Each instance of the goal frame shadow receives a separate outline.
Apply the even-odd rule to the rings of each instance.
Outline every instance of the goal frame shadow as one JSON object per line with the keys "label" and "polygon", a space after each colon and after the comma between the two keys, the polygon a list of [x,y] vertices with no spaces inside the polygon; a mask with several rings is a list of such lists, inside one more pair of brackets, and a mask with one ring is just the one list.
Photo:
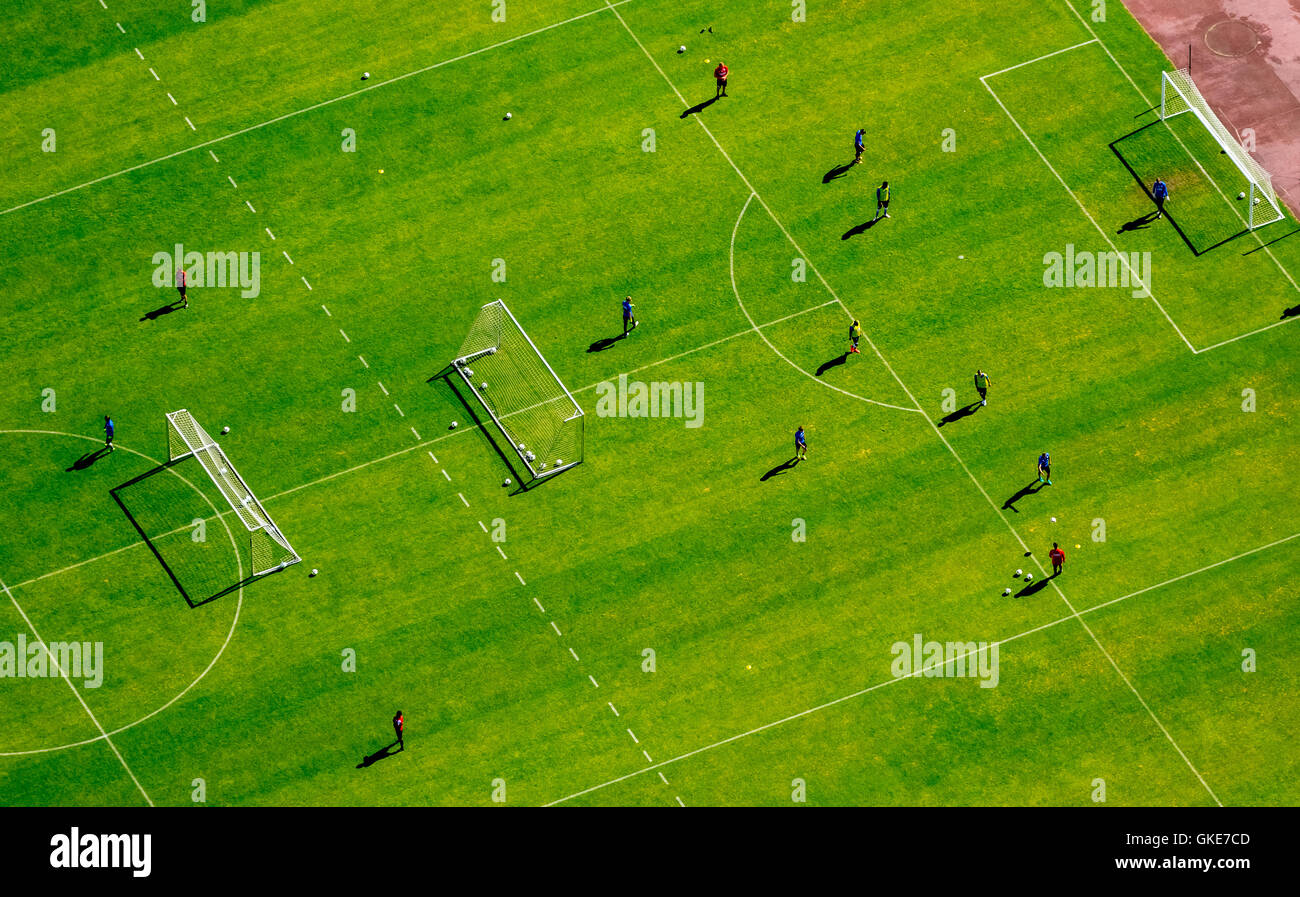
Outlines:
{"label": "goal frame shadow", "polygon": [[210,595],[195,599],[185,587],[154,541],[148,534],[124,501],[119,493],[148,479],[186,460],[186,457],[159,464],[129,480],[109,489],[110,495],[152,553],[174,586],[190,608],[195,609],[241,589],[255,580],[265,578],[268,573],[259,576],[250,573],[241,580],[223,588]]}

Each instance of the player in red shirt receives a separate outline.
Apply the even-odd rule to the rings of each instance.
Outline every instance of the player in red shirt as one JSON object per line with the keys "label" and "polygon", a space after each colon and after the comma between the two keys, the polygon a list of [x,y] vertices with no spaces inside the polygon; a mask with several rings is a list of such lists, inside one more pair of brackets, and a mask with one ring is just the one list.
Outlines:
{"label": "player in red shirt", "polygon": [[1061,574],[1065,557],[1064,553],[1054,541],[1052,550],[1049,553],[1053,568],[1053,576],[1057,576]]}
{"label": "player in red shirt", "polygon": [[727,96],[726,90],[729,71],[726,65],[720,62],[714,72],[717,87],[715,98]]}
{"label": "player in red shirt", "polygon": [[402,711],[398,710],[393,718],[392,722],[399,749],[404,750],[403,731],[404,733],[404,718]]}

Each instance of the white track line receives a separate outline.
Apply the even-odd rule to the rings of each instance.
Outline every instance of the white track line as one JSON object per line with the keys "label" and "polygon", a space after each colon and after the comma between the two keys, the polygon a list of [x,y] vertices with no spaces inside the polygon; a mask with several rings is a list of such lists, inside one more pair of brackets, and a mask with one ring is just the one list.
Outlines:
{"label": "white track line", "polygon": [[[69,677],[67,672],[60,667],[56,659],[46,650],[50,662],[59,673],[100,733],[102,739],[106,742],[130,777],[150,807],[155,805],[125,760],[123,756]],[[46,644],[17,600],[4,582],[0,579],[0,587],[8,597],[43,650]]]}
{"label": "white track line", "polygon": [[[864,338],[906,395],[914,404],[940,440],[1023,550],[1028,553],[1029,549],[1019,533],[1002,512],[911,391],[864,331]],[[1216,795],[1149,706],[1076,610],[1055,580],[1051,580],[1053,589],[1126,685],[1211,797],[1222,807]],[[839,299],[838,295],[826,280],[810,257],[804,251],[707,127],[699,116],[695,116],[695,121],[704,131],[733,170],[764,208],[832,297]],[[689,107],[684,98],[648,51],[617,10],[612,10],[616,18],[685,106]],[[1035,564],[1046,577],[1046,573],[1037,556],[1033,555]],[[848,316],[854,317],[841,299],[840,304]]]}
{"label": "white track line", "polygon": [[[624,5],[632,0],[617,0],[617,2],[517,36],[423,67],[339,96],[319,102],[261,122],[156,158],[14,206],[0,211],[1,216],[166,161],[199,149],[206,148],[225,141],[368,92],[490,51],[604,12],[610,7]],[[136,52],[143,61],[143,56],[137,47]]]}

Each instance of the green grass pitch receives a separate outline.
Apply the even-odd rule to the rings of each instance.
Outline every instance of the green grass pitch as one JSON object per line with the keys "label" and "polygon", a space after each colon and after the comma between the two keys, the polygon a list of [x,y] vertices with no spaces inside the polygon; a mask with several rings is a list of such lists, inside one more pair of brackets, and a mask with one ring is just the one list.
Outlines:
{"label": "green grass pitch", "polygon": [[[195,23],[188,2],[18,2],[1,40],[0,177],[0,652],[21,638],[103,644],[102,679],[0,676],[0,803],[11,805],[916,805],[1268,805],[1300,801],[1300,769],[1288,735],[1300,727],[1300,504],[1296,500],[1300,239],[1294,218],[1243,234],[1240,178],[1188,117],[1157,121],[1163,55],[1118,2],[1100,22],[1084,0],[849,2],[773,2],[510,0],[498,22],[491,2],[226,0]],[[504,487],[504,455],[438,374],[454,356],[481,304],[507,302],[586,413],[585,462],[528,491]],[[251,583],[245,534],[195,459],[168,467],[164,413],[187,407],[218,440],[305,562]],[[154,284],[153,255],[186,249],[260,254],[260,292],[192,287],[189,308],[158,313],[176,294]],[[624,373],[632,381],[703,384],[700,421],[600,415],[597,397]],[[896,675],[896,645],[997,643],[997,678]],[[1145,284],[1047,286],[1050,258],[1123,251]],[[1158,173],[1171,184],[1170,219],[1152,220],[1147,188]],[[631,293],[642,326],[622,340],[619,302]],[[729,96],[686,115],[712,97],[716,63],[730,66]],[[95,457],[105,413],[116,421],[118,451]],[[892,183],[891,217],[870,225],[880,181]],[[398,707],[408,721],[405,751],[385,751]],[[988,407],[970,407],[977,367],[992,377]],[[809,459],[788,466],[797,425],[808,427]],[[843,358],[851,317],[866,330],[861,354]],[[1064,575],[1045,583],[1051,543],[1067,551]],[[1053,485],[1034,488],[1036,457],[1052,454]],[[867,130],[863,164],[850,167],[856,128]]]}

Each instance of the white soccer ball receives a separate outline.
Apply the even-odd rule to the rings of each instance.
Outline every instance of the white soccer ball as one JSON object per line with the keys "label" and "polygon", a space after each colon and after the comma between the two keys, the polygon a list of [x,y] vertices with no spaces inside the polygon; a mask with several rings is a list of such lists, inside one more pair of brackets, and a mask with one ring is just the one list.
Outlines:
{"label": "white soccer ball", "polygon": [[495,354],[497,352],[497,348],[495,347],[489,347],[487,351],[487,354],[492,355],[490,354]]}
{"label": "white soccer ball", "polygon": [[222,431],[221,431],[223,435],[227,434],[230,432],[230,428],[228,425],[223,427]]}
{"label": "white soccer ball", "polygon": [[1239,193],[1237,198],[1240,200],[1246,198],[1246,195],[1244,191]]}
{"label": "white soccer ball", "polygon": [[456,429],[458,426],[458,422],[456,421],[452,421],[450,425],[450,429]]}
{"label": "white soccer ball", "polygon": [[562,459],[557,459],[555,462],[555,466],[558,467],[563,466],[564,463]]}
{"label": "white soccer ball", "polygon": [[1253,200],[1253,205],[1257,205],[1260,203],[1260,199],[1261,198],[1257,197]]}
{"label": "white soccer ball", "polygon": [[370,73],[368,72],[363,72],[362,79],[362,80],[366,80],[370,78]]}
{"label": "white soccer ball", "polygon": [[511,112],[507,112],[504,117],[505,120],[511,120],[512,118],[512,114]]}
{"label": "white soccer ball", "polygon": [[481,381],[480,384],[480,388],[481,390],[485,390],[489,387],[486,381]]}
{"label": "white soccer ball", "polygon": [[677,52],[680,54],[685,53],[686,49],[685,45],[680,45]]}
{"label": "white soccer ball", "polygon": [[511,479],[507,478],[506,480],[505,478],[503,485],[506,486],[510,486],[512,483]]}
{"label": "white soccer ball", "polygon": [[517,447],[520,452],[524,452],[525,450],[525,444],[521,442],[517,446]]}
{"label": "white soccer ball", "polygon": [[1032,581],[1033,577],[1032,573],[1025,574],[1024,581],[1028,582]]}
{"label": "white soccer ball", "polygon": [[474,374],[473,370],[465,367],[464,371],[465,375],[472,378]]}
{"label": "white soccer ball", "polygon": [[319,574],[318,573],[318,569],[314,568],[313,567],[310,573],[310,576],[314,577]]}
{"label": "white soccer ball", "polygon": [[1057,518],[1053,516],[1050,519],[1052,523],[1056,523],[1057,522]]}
{"label": "white soccer ball", "polygon": [[1003,596],[1005,596],[1010,595],[1011,591],[1012,590],[1008,587],[1004,589]]}
{"label": "white soccer ball", "polygon": [[1023,575],[1023,570],[1019,569],[1018,568],[1015,572],[1015,577],[1018,578]]}

